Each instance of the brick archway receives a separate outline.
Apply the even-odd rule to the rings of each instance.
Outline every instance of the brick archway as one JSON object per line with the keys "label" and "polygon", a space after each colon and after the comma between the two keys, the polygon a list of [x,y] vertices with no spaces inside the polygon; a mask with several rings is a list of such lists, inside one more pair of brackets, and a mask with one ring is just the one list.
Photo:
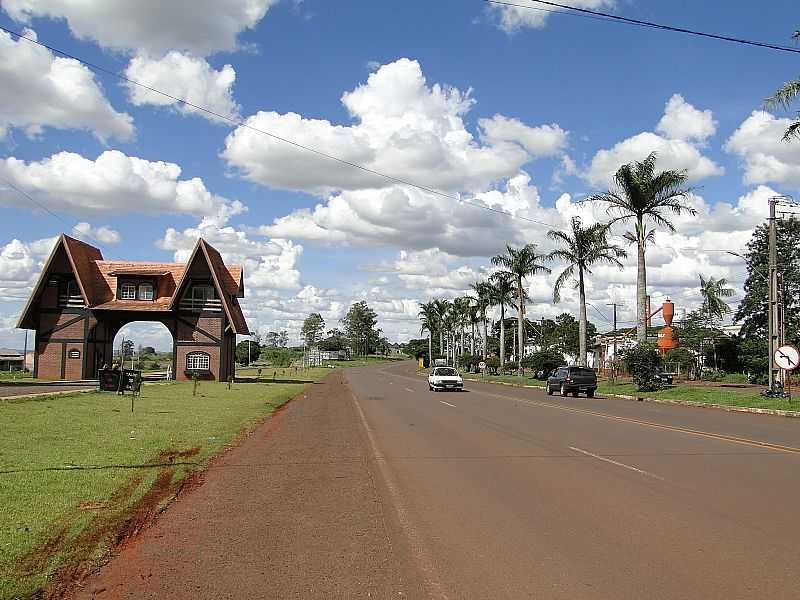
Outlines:
{"label": "brick archway", "polygon": [[250,334],[237,299],[244,296],[242,267],[225,265],[219,253],[201,238],[187,263],[165,263],[105,261],[98,249],[63,234],[54,247],[20,319],[18,327],[36,330],[34,376],[46,379],[95,379],[98,368],[113,361],[113,339],[121,327],[133,321],[160,322],[166,326],[173,338],[173,372],[176,379],[188,379],[195,371],[186,362],[191,351],[202,351],[209,354],[208,367],[201,374],[205,377],[223,381],[234,374],[236,334]]}

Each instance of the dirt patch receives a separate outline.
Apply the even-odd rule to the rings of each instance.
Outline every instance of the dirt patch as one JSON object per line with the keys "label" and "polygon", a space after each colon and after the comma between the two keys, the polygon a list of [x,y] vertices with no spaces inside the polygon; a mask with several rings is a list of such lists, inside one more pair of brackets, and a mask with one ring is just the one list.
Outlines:
{"label": "dirt patch", "polygon": [[[154,521],[159,514],[176,498],[201,486],[205,480],[205,469],[221,458],[226,452],[242,443],[260,426],[270,419],[270,431],[279,429],[280,416],[290,402],[303,397],[303,393],[279,405],[267,402],[273,411],[259,419],[229,443],[217,454],[204,463],[202,469],[192,470],[181,479],[175,480],[175,466],[200,454],[201,447],[182,449],[171,448],[160,452],[145,464],[153,466],[163,466],[150,487],[140,498],[131,504],[130,500],[142,484],[145,474],[137,474],[116,490],[106,502],[85,502],[63,516],[53,526],[51,535],[18,561],[16,569],[20,574],[30,575],[49,571],[49,567],[56,556],[66,554],[64,561],[50,577],[47,585],[31,596],[38,600],[71,598],[84,580],[103,563],[107,561]],[[88,514],[93,515],[88,525],[75,536],[73,531],[77,519]]]}

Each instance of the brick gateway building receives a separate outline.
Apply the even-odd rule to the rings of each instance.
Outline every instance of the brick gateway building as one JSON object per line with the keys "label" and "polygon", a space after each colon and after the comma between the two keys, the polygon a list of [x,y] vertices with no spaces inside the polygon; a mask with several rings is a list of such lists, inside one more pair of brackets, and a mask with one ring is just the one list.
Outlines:
{"label": "brick gateway building", "polygon": [[187,263],[164,263],[105,261],[99,249],[68,236],[61,234],[19,319],[18,328],[36,330],[33,376],[45,379],[94,379],[102,365],[112,366],[114,339],[120,328],[133,321],[161,322],[166,326],[173,338],[172,371],[176,379],[188,379],[194,372],[203,377],[224,381],[234,373],[236,334],[248,335],[249,331],[238,300],[244,296],[243,273],[241,266],[226,266],[218,251],[202,239],[198,240]]}

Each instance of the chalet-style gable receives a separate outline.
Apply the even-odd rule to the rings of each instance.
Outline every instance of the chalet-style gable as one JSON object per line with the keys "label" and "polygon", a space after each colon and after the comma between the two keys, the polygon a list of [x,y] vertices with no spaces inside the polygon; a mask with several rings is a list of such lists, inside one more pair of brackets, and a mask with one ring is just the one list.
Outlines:
{"label": "chalet-style gable", "polygon": [[[242,271],[241,266],[226,268],[219,252],[200,238],[192,252],[169,305],[172,310],[176,307],[193,309],[200,305],[220,308],[225,312],[234,333],[248,336],[249,330],[236,298],[243,296]],[[213,286],[216,298],[209,297],[204,288],[207,284]]]}
{"label": "chalet-style gable", "polygon": [[18,322],[18,327],[36,330],[34,374],[39,377],[53,379],[94,379],[98,369],[114,360],[113,338],[122,326],[133,321],[154,321],[163,323],[172,335],[174,343],[172,366],[175,378],[186,379],[196,374],[223,380],[233,375],[236,335],[249,333],[238,299],[244,296],[243,273],[241,266],[226,266],[218,251],[201,239],[197,242],[188,263],[172,263],[104,260],[99,249],[62,234],[57,240]]}
{"label": "chalet-style gable", "polygon": [[91,306],[93,298],[91,292],[93,262],[103,259],[101,251],[94,247],[61,233],[49,256],[17,323],[18,328],[34,328],[32,317],[32,310],[35,304],[47,293],[54,296],[53,305],[69,303],[75,306]]}

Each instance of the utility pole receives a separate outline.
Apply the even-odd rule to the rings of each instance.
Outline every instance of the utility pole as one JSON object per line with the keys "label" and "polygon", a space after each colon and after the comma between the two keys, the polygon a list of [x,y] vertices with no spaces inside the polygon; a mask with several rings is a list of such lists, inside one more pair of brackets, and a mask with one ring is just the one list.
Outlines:
{"label": "utility pole", "polygon": [[782,275],[778,273],[777,264],[777,204],[797,206],[790,196],[777,196],[769,198],[768,243],[768,309],[769,371],[769,395],[782,395],[785,384],[785,372],[776,366],[774,358],[776,351],[784,342],[784,318],[783,295],[781,291],[783,280]]}
{"label": "utility pole", "polygon": [[615,384],[615,364],[617,356],[617,302],[606,304],[613,307],[613,348],[610,372],[611,377],[610,378],[612,384]]}

